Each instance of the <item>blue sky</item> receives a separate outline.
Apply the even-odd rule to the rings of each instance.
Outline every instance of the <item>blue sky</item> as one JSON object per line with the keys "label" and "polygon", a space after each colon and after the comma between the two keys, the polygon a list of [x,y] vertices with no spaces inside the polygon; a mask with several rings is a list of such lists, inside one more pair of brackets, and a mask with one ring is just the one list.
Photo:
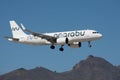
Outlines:
{"label": "blue sky", "polygon": [[[119,48],[120,42],[120,35],[119,37],[120,31],[120,1],[118,0],[1,0],[0,3],[0,56],[0,74],[3,74],[22,67],[27,69],[31,69],[33,68],[42,66],[53,71],[62,72],[66,71],[71,70],[73,66],[81,60],[85,59],[88,55],[92,55],[104,58],[110,62],[114,65],[120,65],[120,46]],[[82,44],[82,48],[79,48],[75,49],[65,46],[64,45],[65,50],[63,53],[58,50],[60,46],[57,46],[55,50],[51,50],[48,46],[35,46],[20,44],[10,42],[3,38],[5,35],[12,36],[9,24],[10,19],[11,20],[15,20],[18,24],[22,23],[29,29],[36,32],[43,33],[50,32],[63,31],[81,29],[94,29],[98,31],[103,34],[103,38],[99,40],[92,42],[92,48],[88,48],[87,43],[87,42]]]}

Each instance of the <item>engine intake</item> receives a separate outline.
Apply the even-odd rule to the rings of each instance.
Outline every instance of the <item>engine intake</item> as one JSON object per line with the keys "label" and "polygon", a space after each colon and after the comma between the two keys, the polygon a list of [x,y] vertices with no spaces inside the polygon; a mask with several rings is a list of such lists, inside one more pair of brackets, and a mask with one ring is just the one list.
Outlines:
{"label": "engine intake", "polygon": [[57,40],[57,44],[61,45],[68,44],[69,41],[68,38],[64,38],[66,37],[62,38],[58,38]]}

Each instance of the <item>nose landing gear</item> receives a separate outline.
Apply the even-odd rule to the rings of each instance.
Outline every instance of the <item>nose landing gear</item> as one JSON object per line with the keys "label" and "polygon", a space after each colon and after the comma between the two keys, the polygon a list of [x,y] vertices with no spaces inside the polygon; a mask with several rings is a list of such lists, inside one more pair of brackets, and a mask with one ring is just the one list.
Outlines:
{"label": "nose landing gear", "polygon": [[90,43],[90,41],[88,41],[88,47],[91,48],[92,46]]}

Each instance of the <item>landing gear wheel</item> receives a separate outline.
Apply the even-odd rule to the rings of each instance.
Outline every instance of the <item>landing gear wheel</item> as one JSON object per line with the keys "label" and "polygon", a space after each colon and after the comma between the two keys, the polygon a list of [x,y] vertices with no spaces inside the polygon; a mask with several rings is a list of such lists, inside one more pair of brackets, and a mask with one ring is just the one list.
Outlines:
{"label": "landing gear wheel", "polygon": [[93,45],[89,45],[90,49],[92,46]]}
{"label": "landing gear wheel", "polygon": [[60,47],[62,48],[59,48],[60,51],[64,51],[64,48]]}
{"label": "landing gear wheel", "polygon": [[53,45],[50,46],[51,49],[55,49],[55,46]]}

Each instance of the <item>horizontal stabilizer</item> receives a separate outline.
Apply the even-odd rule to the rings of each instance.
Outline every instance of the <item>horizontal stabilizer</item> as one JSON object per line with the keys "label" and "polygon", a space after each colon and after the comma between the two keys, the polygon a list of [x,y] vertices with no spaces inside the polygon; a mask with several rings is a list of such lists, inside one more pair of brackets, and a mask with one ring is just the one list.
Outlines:
{"label": "horizontal stabilizer", "polygon": [[10,41],[20,41],[18,40],[20,39],[11,37],[7,36],[4,36],[4,38],[6,38]]}

